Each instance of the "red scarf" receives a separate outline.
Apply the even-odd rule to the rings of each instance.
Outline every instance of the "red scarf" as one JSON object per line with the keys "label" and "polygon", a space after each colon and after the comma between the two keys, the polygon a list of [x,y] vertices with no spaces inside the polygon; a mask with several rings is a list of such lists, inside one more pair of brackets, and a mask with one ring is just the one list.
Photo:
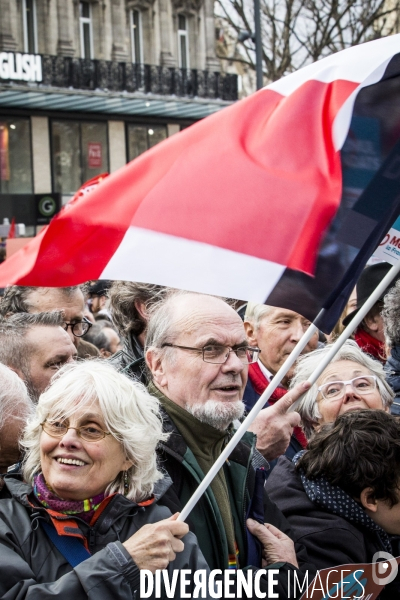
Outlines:
{"label": "red scarf", "polygon": [[378,360],[384,365],[386,361],[385,344],[372,336],[361,327],[359,327],[356,332],[354,337],[357,344],[363,351],[371,355]]}
{"label": "red scarf", "polygon": [[[269,385],[269,383],[257,362],[249,365],[249,378],[257,394],[261,395]],[[294,436],[304,449],[307,447],[307,439],[301,427],[296,426],[293,431]],[[268,401],[271,405],[281,398],[287,393],[287,389],[283,388],[282,386],[278,386],[270,397]]]}

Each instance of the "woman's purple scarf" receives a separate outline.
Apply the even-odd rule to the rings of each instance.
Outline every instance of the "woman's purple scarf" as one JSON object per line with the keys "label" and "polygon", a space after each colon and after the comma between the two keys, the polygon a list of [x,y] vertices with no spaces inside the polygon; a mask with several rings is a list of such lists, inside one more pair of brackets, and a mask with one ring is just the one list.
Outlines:
{"label": "woman's purple scarf", "polygon": [[42,473],[40,473],[34,477],[34,482],[33,491],[35,496],[40,503],[44,507],[63,514],[79,517],[89,523],[98,507],[99,507],[105,496],[104,493],[95,496],[81,501],[68,500],[64,500],[55,494],[47,485]]}

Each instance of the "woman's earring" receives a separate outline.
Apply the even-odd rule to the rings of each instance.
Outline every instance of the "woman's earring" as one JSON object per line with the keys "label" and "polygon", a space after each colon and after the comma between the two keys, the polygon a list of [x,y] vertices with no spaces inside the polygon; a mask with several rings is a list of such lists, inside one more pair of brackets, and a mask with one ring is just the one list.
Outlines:
{"label": "woman's earring", "polygon": [[129,488],[129,485],[128,474],[126,470],[124,473],[124,495],[126,496],[128,492]]}

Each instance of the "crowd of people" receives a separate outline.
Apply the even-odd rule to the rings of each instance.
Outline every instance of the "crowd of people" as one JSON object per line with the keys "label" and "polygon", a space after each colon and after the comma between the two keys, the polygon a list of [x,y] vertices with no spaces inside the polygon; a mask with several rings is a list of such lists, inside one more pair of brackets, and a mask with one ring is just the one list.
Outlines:
{"label": "crowd of people", "polygon": [[[400,553],[400,393],[400,280],[393,282],[312,386],[308,380],[331,346],[332,339],[316,332],[184,522],[176,518],[234,434],[311,323],[303,316],[285,308],[238,302],[207,295],[133,282],[92,281],[82,286],[60,288],[6,287],[0,305],[0,597],[8,600],[65,598],[102,600],[140,598],[140,570],[184,573],[187,597],[178,584],[175,598],[189,597],[196,584],[195,572],[230,571],[258,579],[267,599],[271,589],[282,599],[302,596],[290,588],[291,574],[311,582],[318,570],[339,565],[371,562],[376,552]],[[384,263],[366,267],[333,335],[338,334],[360,309],[370,289],[374,289],[390,267]],[[393,580],[379,598],[394,599],[400,592],[400,578]],[[160,597],[168,597],[163,583]]]}

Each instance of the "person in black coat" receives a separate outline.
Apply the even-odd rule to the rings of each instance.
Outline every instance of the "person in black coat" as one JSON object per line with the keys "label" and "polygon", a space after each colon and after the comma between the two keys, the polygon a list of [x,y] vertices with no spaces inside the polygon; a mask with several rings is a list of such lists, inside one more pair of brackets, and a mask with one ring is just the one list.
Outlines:
{"label": "person in black coat", "polygon": [[[275,502],[291,525],[296,542],[300,542],[306,547],[310,560],[319,570],[344,564],[371,563],[376,552],[385,551],[397,557],[400,553],[400,422],[396,417],[378,409],[346,412],[332,425],[328,425],[319,431],[310,442],[308,449],[297,454],[292,461],[282,456],[265,485],[271,500]],[[398,575],[396,580],[388,585],[379,598],[394,598],[400,595],[400,579]]]}

